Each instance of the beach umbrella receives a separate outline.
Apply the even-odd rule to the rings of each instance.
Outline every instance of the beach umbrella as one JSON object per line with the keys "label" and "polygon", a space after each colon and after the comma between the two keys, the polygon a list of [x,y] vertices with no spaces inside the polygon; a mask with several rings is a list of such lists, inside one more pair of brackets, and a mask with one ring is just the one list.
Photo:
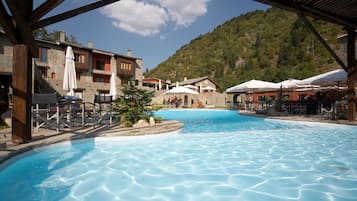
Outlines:
{"label": "beach umbrella", "polygon": [[167,94],[197,94],[199,93],[186,87],[180,86],[179,87],[175,87],[171,89],[164,93]]}
{"label": "beach umbrella", "polygon": [[75,89],[77,88],[76,71],[75,69],[74,54],[71,46],[68,46],[66,51],[65,60],[65,65],[63,83],[63,88],[67,93],[68,96],[73,96],[75,95],[74,90]]}
{"label": "beach umbrella", "polygon": [[226,92],[230,93],[237,92],[252,92],[267,91],[276,90],[280,88],[280,87],[278,84],[271,82],[264,81],[258,80],[253,79],[253,80],[248,81],[232,87],[227,89]]}
{"label": "beach umbrella", "polygon": [[112,72],[110,80],[110,90],[109,95],[111,95],[114,101],[115,98],[116,99],[117,92],[116,89],[116,76],[114,72]]}

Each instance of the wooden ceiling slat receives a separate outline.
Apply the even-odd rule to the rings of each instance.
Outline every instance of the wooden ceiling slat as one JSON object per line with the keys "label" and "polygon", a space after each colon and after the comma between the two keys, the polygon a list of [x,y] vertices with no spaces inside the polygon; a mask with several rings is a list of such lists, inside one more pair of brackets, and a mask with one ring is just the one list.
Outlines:
{"label": "wooden ceiling slat", "polygon": [[312,17],[317,18],[344,26],[352,28],[357,30],[357,1],[355,0],[295,0],[254,0],[256,1],[282,8],[288,10],[306,15]]}

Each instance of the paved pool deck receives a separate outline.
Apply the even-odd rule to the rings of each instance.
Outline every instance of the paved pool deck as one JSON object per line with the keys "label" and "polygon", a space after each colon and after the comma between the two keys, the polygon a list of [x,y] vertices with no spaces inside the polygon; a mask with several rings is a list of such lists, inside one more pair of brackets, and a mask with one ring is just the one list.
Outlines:
{"label": "paved pool deck", "polygon": [[171,120],[162,122],[154,125],[150,125],[137,128],[131,128],[116,125],[112,126],[105,125],[95,128],[91,127],[74,129],[68,129],[57,132],[55,130],[41,129],[37,132],[33,132],[32,141],[28,143],[20,144],[16,144],[11,141],[11,128],[1,129],[0,132],[0,164],[10,158],[18,154],[40,147],[52,144],[61,142],[94,137],[111,137],[148,135],[168,133],[173,132],[177,132],[183,128],[183,123],[176,121]]}

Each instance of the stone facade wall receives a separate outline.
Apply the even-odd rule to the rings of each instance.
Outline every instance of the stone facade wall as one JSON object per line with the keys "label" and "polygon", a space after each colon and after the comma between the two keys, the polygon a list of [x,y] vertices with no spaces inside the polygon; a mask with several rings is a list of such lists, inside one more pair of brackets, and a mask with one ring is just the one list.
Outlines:
{"label": "stone facade wall", "polygon": [[12,73],[12,63],[13,49],[11,44],[9,40],[7,40],[1,33],[0,35],[0,74],[8,74]]}
{"label": "stone facade wall", "polygon": [[138,86],[141,87],[143,86],[143,78],[144,80],[143,71],[143,60],[141,59],[136,59],[135,66],[135,78],[138,82]]}
{"label": "stone facade wall", "polygon": [[[227,94],[225,93],[213,92],[202,92],[202,93],[195,95],[189,95],[191,94],[186,95],[188,100],[187,99],[187,103],[186,107],[197,107],[199,101],[200,102],[202,103],[204,107],[226,107],[227,98]],[[166,90],[162,90],[160,91],[155,91],[155,96],[152,100],[152,104],[155,105],[161,105],[165,102],[166,103],[169,98],[171,99],[176,97],[178,99],[182,99],[183,102],[185,98],[185,94],[165,94]],[[193,105],[192,103],[193,100]]]}
{"label": "stone facade wall", "polygon": [[209,86],[210,87],[216,88],[216,85],[209,80],[208,79],[204,79],[206,80],[203,80],[199,82],[198,82],[194,85],[198,87],[200,86],[205,87]]}

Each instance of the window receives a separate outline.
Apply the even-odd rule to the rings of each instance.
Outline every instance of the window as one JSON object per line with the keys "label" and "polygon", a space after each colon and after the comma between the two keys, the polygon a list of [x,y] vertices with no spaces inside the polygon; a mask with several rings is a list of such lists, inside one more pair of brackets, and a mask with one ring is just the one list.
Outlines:
{"label": "window", "polygon": [[40,67],[39,65],[38,69],[40,73],[42,78],[47,78],[48,76],[48,69],[45,67]]}
{"label": "window", "polygon": [[41,47],[40,50],[40,61],[43,62],[47,62],[47,57],[48,49],[46,48]]}
{"label": "window", "polygon": [[120,70],[125,70],[130,71],[131,69],[131,63],[121,63],[120,68],[122,69]]}
{"label": "window", "polygon": [[100,70],[104,70],[104,68],[105,62],[102,60],[96,60],[96,62],[95,69]]}
{"label": "window", "polygon": [[74,60],[75,62],[80,63],[84,63],[84,55],[78,54],[75,53],[74,56],[75,57]]}

